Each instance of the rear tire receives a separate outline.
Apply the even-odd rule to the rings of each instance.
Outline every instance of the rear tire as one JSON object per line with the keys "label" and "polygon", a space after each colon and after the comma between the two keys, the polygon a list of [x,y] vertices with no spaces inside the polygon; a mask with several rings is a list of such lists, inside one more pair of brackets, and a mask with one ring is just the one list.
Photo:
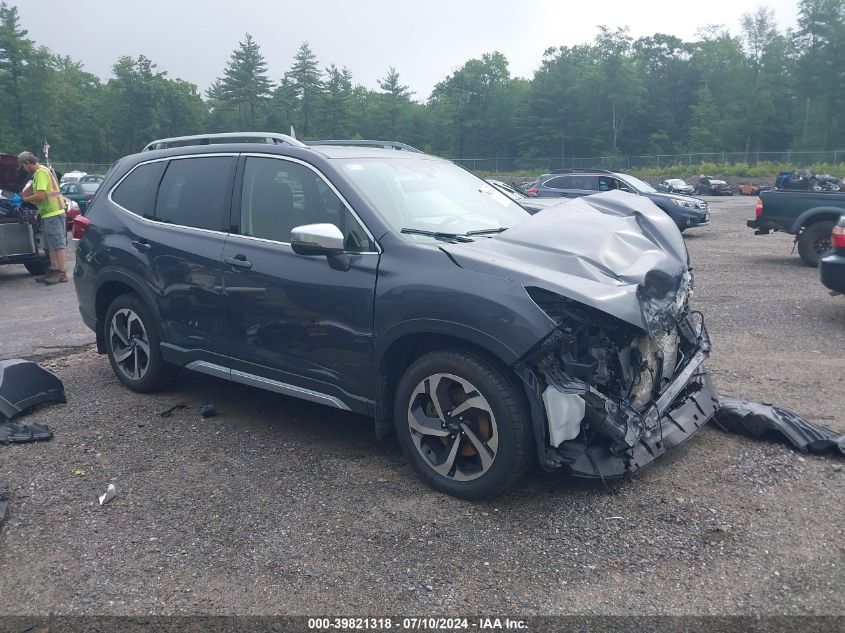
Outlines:
{"label": "rear tire", "polygon": [[31,275],[35,276],[39,276],[45,274],[50,264],[49,258],[42,258],[44,259],[24,263],[25,268]]}
{"label": "rear tire", "polygon": [[824,253],[832,248],[831,239],[831,235],[835,222],[832,220],[820,220],[804,228],[797,240],[798,251],[801,258],[807,266],[817,267],[819,259]]}
{"label": "rear tire", "polygon": [[502,370],[480,355],[462,351],[436,351],[420,357],[406,370],[397,387],[394,410],[394,422],[397,438],[406,457],[420,478],[433,488],[454,496],[472,500],[485,499],[501,493],[523,476],[531,464],[533,447],[530,419],[522,392]]}
{"label": "rear tire", "polygon": [[163,360],[160,350],[161,340],[150,311],[146,305],[136,293],[126,293],[115,298],[108,308],[103,326],[106,351],[113,370],[118,379],[131,390],[141,393],[149,393],[161,390],[174,378],[177,368]]}

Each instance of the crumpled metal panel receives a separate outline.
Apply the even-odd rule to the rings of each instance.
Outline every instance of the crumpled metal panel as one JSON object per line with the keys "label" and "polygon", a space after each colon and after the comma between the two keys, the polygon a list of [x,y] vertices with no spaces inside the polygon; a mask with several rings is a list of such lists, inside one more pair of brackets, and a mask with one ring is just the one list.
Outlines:
{"label": "crumpled metal panel", "polygon": [[[687,252],[681,234],[669,216],[644,197],[614,191],[575,199],[541,211],[497,236],[468,243],[441,245],[443,249],[463,268],[516,281],[524,286],[535,286],[564,296],[607,313],[652,333],[653,325],[647,322],[637,291],[651,271],[660,271],[660,278],[671,277],[680,293],[688,293],[691,287]],[[674,309],[676,297],[667,297],[667,309]]]}
{"label": "crumpled metal panel", "polygon": [[823,453],[836,449],[845,457],[845,435],[839,434],[825,427],[810,422],[790,410],[769,404],[754,402],[735,397],[719,396],[719,408],[714,419],[715,424],[724,431],[760,438],[770,434],[783,437],[803,453]]}

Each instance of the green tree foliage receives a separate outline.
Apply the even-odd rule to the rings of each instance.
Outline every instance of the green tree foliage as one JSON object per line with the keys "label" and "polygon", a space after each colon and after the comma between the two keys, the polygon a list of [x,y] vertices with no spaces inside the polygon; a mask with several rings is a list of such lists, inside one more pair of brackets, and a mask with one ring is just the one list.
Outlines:
{"label": "green tree foliage", "polygon": [[220,129],[250,130],[262,127],[265,119],[272,91],[272,84],[268,76],[268,67],[259,47],[249,33],[232,54],[222,76],[213,83],[207,93],[209,104],[214,113],[213,127]]}
{"label": "green tree foliage", "polygon": [[591,42],[547,49],[531,78],[512,77],[506,57],[495,51],[467,61],[436,84],[430,96],[414,95],[392,65],[373,88],[355,82],[350,70],[338,62],[322,67],[313,49],[304,41],[275,87],[258,44],[248,33],[231,55],[221,74],[203,96],[191,82],[170,78],[145,56],[118,58],[106,82],[88,72],[78,63],[30,40],[16,7],[0,0],[0,151],[38,150],[45,139],[50,141],[54,161],[105,162],[138,149],[153,138],[198,132],[266,129],[287,132],[293,127],[300,138],[381,138],[403,141],[437,154],[460,158],[539,157],[560,159],[617,154],[660,154],[693,151],[758,152],[809,149],[845,149],[845,0],[797,0],[798,27],[782,32],[765,6],[743,16],[732,33],[724,26],[704,26],[688,42],[663,32],[633,40],[627,30],[600,27]]}
{"label": "green tree foliage", "polygon": [[353,100],[352,75],[350,70],[346,67],[339,69],[335,64],[331,64],[326,70],[326,76],[325,89],[323,94],[322,123],[323,130],[328,137],[336,139],[347,138],[352,132],[352,112]]}
{"label": "green tree foliage", "polygon": [[319,63],[308,42],[303,42],[294,58],[294,62],[286,77],[289,81],[295,101],[294,115],[298,133],[304,138],[310,138],[313,133],[318,122],[316,120],[321,103],[324,88]]}

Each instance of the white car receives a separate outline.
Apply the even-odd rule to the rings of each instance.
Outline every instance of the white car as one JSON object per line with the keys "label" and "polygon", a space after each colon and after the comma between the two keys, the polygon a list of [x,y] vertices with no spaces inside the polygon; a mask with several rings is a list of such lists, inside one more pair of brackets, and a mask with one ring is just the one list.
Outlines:
{"label": "white car", "polygon": [[78,182],[82,178],[87,175],[87,172],[77,171],[71,171],[66,173],[61,177],[60,184],[71,182]]}

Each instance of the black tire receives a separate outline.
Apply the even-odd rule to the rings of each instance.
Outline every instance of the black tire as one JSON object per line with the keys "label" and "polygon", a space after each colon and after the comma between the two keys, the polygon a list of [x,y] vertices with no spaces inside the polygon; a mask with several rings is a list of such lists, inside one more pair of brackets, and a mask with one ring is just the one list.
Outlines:
{"label": "black tire", "polygon": [[820,220],[804,228],[798,238],[797,243],[799,255],[806,265],[813,267],[817,267],[821,255],[832,248],[831,239],[831,235],[835,222],[832,220]]}
{"label": "black tire", "polygon": [[24,263],[25,268],[31,275],[38,276],[45,274],[50,264],[49,258],[43,258],[43,259]]}
{"label": "black tire", "polygon": [[[406,370],[397,387],[394,410],[394,424],[398,440],[406,457],[420,478],[435,489],[460,498],[475,500],[489,498],[501,493],[523,476],[531,464],[534,451],[530,419],[523,394],[501,369],[480,355],[463,351],[435,351],[419,358]],[[452,417],[444,409],[442,418],[429,417],[424,408],[428,406],[425,394],[415,392],[422,386],[438,380],[437,375],[448,377],[441,379],[450,398],[454,393],[452,387],[462,388],[449,377],[456,377],[475,389],[464,391],[464,395],[476,393],[482,397],[486,409],[471,407],[463,415]],[[427,420],[442,424],[445,432],[449,429],[442,420],[446,419],[453,428],[454,435],[447,437],[435,437],[410,429],[412,405]],[[439,449],[444,459],[440,467],[444,468],[448,461],[447,452],[452,454],[453,469],[446,475],[437,472],[430,458],[436,458]],[[495,442],[494,449],[487,452],[487,465],[469,437],[468,427],[474,431],[475,440],[482,438],[484,447],[489,448]],[[475,477],[465,482],[454,479],[467,476]],[[466,451],[475,451],[475,455],[466,456]],[[423,457],[425,451],[430,457]]]}
{"label": "black tire", "polygon": [[[177,368],[163,360],[160,350],[161,340],[150,310],[140,297],[134,293],[128,293],[119,296],[113,300],[106,312],[106,317],[102,326],[107,354],[114,373],[122,383],[132,390],[141,393],[149,393],[161,390],[174,378]],[[132,359],[139,363],[133,367],[137,372],[139,365],[144,365],[143,373],[139,372],[137,378],[131,377]],[[120,330],[121,325],[128,317],[131,322],[124,332]],[[120,357],[131,349],[134,356],[122,361]],[[129,318],[129,312],[137,317],[137,321]],[[117,327],[119,334],[111,329],[114,323]],[[141,345],[139,340],[143,340],[145,349]],[[127,341],[124,346],[121,339]]]}

